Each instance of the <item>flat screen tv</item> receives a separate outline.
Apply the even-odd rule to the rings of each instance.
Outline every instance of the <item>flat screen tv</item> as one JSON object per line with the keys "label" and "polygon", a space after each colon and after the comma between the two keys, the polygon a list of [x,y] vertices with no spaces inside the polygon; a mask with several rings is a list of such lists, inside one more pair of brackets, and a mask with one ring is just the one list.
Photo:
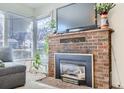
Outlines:
{"label": "flat screen tv", "polygon": [[95,3],[72,3],[74,4],[70,4],[63,7],[58,8],[56,11],[57,16],[56,14],[57,20],[56,18],[57,22],[57,33],[73,32],[74,31],[83,31],[85,30],[97,28],[97,24],[96,17],[97,17],[95,9]]}

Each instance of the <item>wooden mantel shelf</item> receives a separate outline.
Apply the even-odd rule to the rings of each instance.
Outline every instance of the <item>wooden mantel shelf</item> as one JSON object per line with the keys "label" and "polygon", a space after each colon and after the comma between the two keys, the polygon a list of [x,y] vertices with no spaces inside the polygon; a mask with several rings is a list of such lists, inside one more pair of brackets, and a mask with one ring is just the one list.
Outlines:
{"label": "wooden mantel shelf", "polygon": [[53,34],[49,35],[49,38],[62,36],[65,35],[63,36],[70,35],[74,35],[82,33],[80,34],[84,33],[89,32],[96,32],[101,31],[101,32],[105,31],[109,31],[111,33],[115,31],[110,28],[106,29],[96,29],[83,31],[76,31],[78,32],[74,31],[76,32],[64,33],[59,33],[61,34],[57,33],[59,34]]}

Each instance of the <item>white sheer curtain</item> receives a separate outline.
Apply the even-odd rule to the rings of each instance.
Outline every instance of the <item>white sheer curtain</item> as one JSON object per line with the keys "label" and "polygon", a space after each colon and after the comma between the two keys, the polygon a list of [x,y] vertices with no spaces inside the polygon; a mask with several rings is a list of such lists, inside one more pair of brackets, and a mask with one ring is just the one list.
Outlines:
{"label": "white sheer curtain", "polygon": [[4,15],[2,11],[0,11],[0,47],[3,47],[3,40],[4,34],[3,36],[4,30]]}
{"label": "white sheer curtain", "polygon": [[28,59],[32,57],[32,41],[33,43],[32,34],[32,20],[28,18],[14,14],[9,13],[7,14],[8,30],[8,43],[9,47],[13,48],[14,59]]}

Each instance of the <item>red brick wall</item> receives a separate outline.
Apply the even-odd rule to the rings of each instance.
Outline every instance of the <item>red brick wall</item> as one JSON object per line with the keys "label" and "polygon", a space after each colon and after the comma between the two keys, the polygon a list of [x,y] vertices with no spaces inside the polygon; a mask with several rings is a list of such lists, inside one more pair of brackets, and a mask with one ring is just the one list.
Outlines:
{"label": "red brick wall", "polygon": [[[55,70],[54,53],[61,52],[67,52],[84,53],[90,53],[94,54],[94,87],[97,88],[111,88],[111,74],[110,76],[111,68],[111,30],[109,29],[104,30],[99,29],[95,30],[91,30],[83,32],[77,32],[61,34],[56,34],[49,36],[49,65],[48,70],[49,76],[55,77]],[[60,43],[60,39],[76,38],[77,37],[85,37],[85,42],[69,43]]]}

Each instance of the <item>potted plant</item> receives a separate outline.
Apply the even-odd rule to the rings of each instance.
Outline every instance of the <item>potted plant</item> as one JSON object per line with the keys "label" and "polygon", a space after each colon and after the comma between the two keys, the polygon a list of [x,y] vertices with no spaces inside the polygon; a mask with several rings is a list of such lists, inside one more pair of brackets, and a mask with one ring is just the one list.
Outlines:
{"label": "potted plant", "polygon": [[114,7],[115,7],[116,4],[112,3],[97,3],[96,5],[96,9],[97,13],[101,16],[101,29],[105,29],[108,28],[109,25],[108,20],[108,14],[110,10]]}
{"label": "potted plant", "polygon": [[56,29],[56,23],[55,19],[50,19],[52,20],[48,23],[48,27],[52,30],[52,33],[54,33]]}
{"label": "potted plant", "polygon": [[48,40],[48,36],[46,36],[44,46],[45,53],[48,55],[49,49]]}
{"label": "potted plant", "polygon": [[41,60],[39,51],[37,51],[34,57],[33,66],[36,70],[38,70],[41,64]]}

